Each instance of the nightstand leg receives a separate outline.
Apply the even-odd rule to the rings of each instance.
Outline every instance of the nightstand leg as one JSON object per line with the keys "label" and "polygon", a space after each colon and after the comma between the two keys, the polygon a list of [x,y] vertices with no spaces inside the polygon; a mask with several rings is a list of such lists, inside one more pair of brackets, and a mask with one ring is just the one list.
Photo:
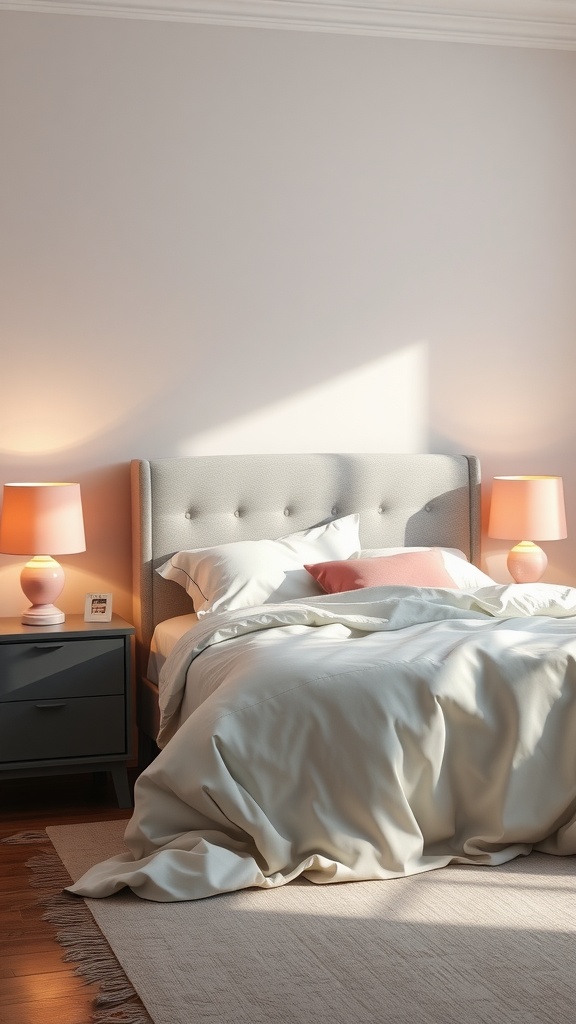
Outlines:
{"label": "nightstand leg", "polygon": [[119,807],[124,808],[132,807],[132,800],[126,767],[116,767],[111,770],[112,777],[115,791]]}

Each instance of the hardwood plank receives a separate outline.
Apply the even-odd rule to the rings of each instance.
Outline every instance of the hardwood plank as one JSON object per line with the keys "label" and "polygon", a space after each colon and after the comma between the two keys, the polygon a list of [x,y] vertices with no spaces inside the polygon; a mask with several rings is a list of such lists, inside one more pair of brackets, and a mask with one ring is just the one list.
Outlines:
{"label": "hardwood plank", "polygon": [[31,975],[58,972],[66,972],[69,965],[62,960],[63,950],[47,949],[49,950],[37,950],[33,952],[29,950],[21,953],[14,953],[0,959],[0,970],[4,971],[4,976],[25,977]]}
{"label": "hardwood plank", "polygon": [[0,1009],[0,1024],[88,1024],[92,1016],[92,997],[85,1001],[83,999],[66,997],[62,998],[15,1004]]}
{"label": "hardwood plank", "polygon": [[23,924],[22,923],[22,915],[19,910],[13,911],[4,911],[0,909],[0,928],[3,933],[11,927]]}
{"label": "hardwood plank", "polygon": [[39,922],[35,930],[35,935],[31,936],[27,934],[28,928],[10,929],[2,933],[2,945],[0,949],[0,965],[4,958],[22,954],[28,955],[50,951],[54,948],[53,937],[54,927],[46,922]]}
{"label": "hardwood plank", "polygon": [[4,980],[0,992],[0,1006],[4,1007],[13,1003],[36,1002],[65,997],[75,993],[77,979],[66,972],[52,972],[44,973],[30,974],[24,977],[14,977]]}

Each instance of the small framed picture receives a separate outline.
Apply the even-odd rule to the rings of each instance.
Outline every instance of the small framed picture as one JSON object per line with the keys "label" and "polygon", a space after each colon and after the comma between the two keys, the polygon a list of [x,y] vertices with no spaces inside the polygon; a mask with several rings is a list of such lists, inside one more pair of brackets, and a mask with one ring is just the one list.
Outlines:
{"label": "small framed picture", "polygon": [[84,621],[91,622],[99,621],[106,622],[111,621],[112,615],[112,593],[90,593],[86,595]]}

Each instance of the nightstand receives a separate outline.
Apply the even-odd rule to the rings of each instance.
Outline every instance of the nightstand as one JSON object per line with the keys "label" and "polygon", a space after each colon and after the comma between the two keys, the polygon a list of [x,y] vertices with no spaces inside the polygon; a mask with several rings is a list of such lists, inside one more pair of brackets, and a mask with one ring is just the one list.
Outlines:
{"label": "nightstand", "polygon": [[126,766],[132,755],[131,685],[131,638],[135,628],[116,615],[109,623],[83,621],[82,615],[69,615],[63,624],[41,627],[24,625],[16,618],[0,618],[0,779],[75,772],[111,772],[119,807],[132,806]]}

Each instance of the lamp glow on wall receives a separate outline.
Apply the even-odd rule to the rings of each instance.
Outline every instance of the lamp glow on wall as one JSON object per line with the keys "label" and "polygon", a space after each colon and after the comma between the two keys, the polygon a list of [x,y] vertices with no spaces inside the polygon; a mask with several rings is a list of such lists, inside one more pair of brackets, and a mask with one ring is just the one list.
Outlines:
{"label": "lamp glow on wall", "polygon": [[52,556],[81,552],[86,550],[80,488],[79,483],[8,483],[4,485],[2,511],[0,521],[0,551],[7,554],[33,556],[22,570],[20,581],[23,592],[32,604],[22,613],[23,624],[42,626],[64,622],[65,614],[53,604],[63,589],[65,578],[63,569]]}
{"label": "lamp glow on wall", "polygon": [[537,582],[545,571],[548,560],[546,554],[534,541],[544,541],[564,539],[567,535],[562,477],[553,476],[507,476],[494,478],[493,483],[488,532],[489,537],[519,541],[508,553],[507,566],[510,574],[517,583]]}

